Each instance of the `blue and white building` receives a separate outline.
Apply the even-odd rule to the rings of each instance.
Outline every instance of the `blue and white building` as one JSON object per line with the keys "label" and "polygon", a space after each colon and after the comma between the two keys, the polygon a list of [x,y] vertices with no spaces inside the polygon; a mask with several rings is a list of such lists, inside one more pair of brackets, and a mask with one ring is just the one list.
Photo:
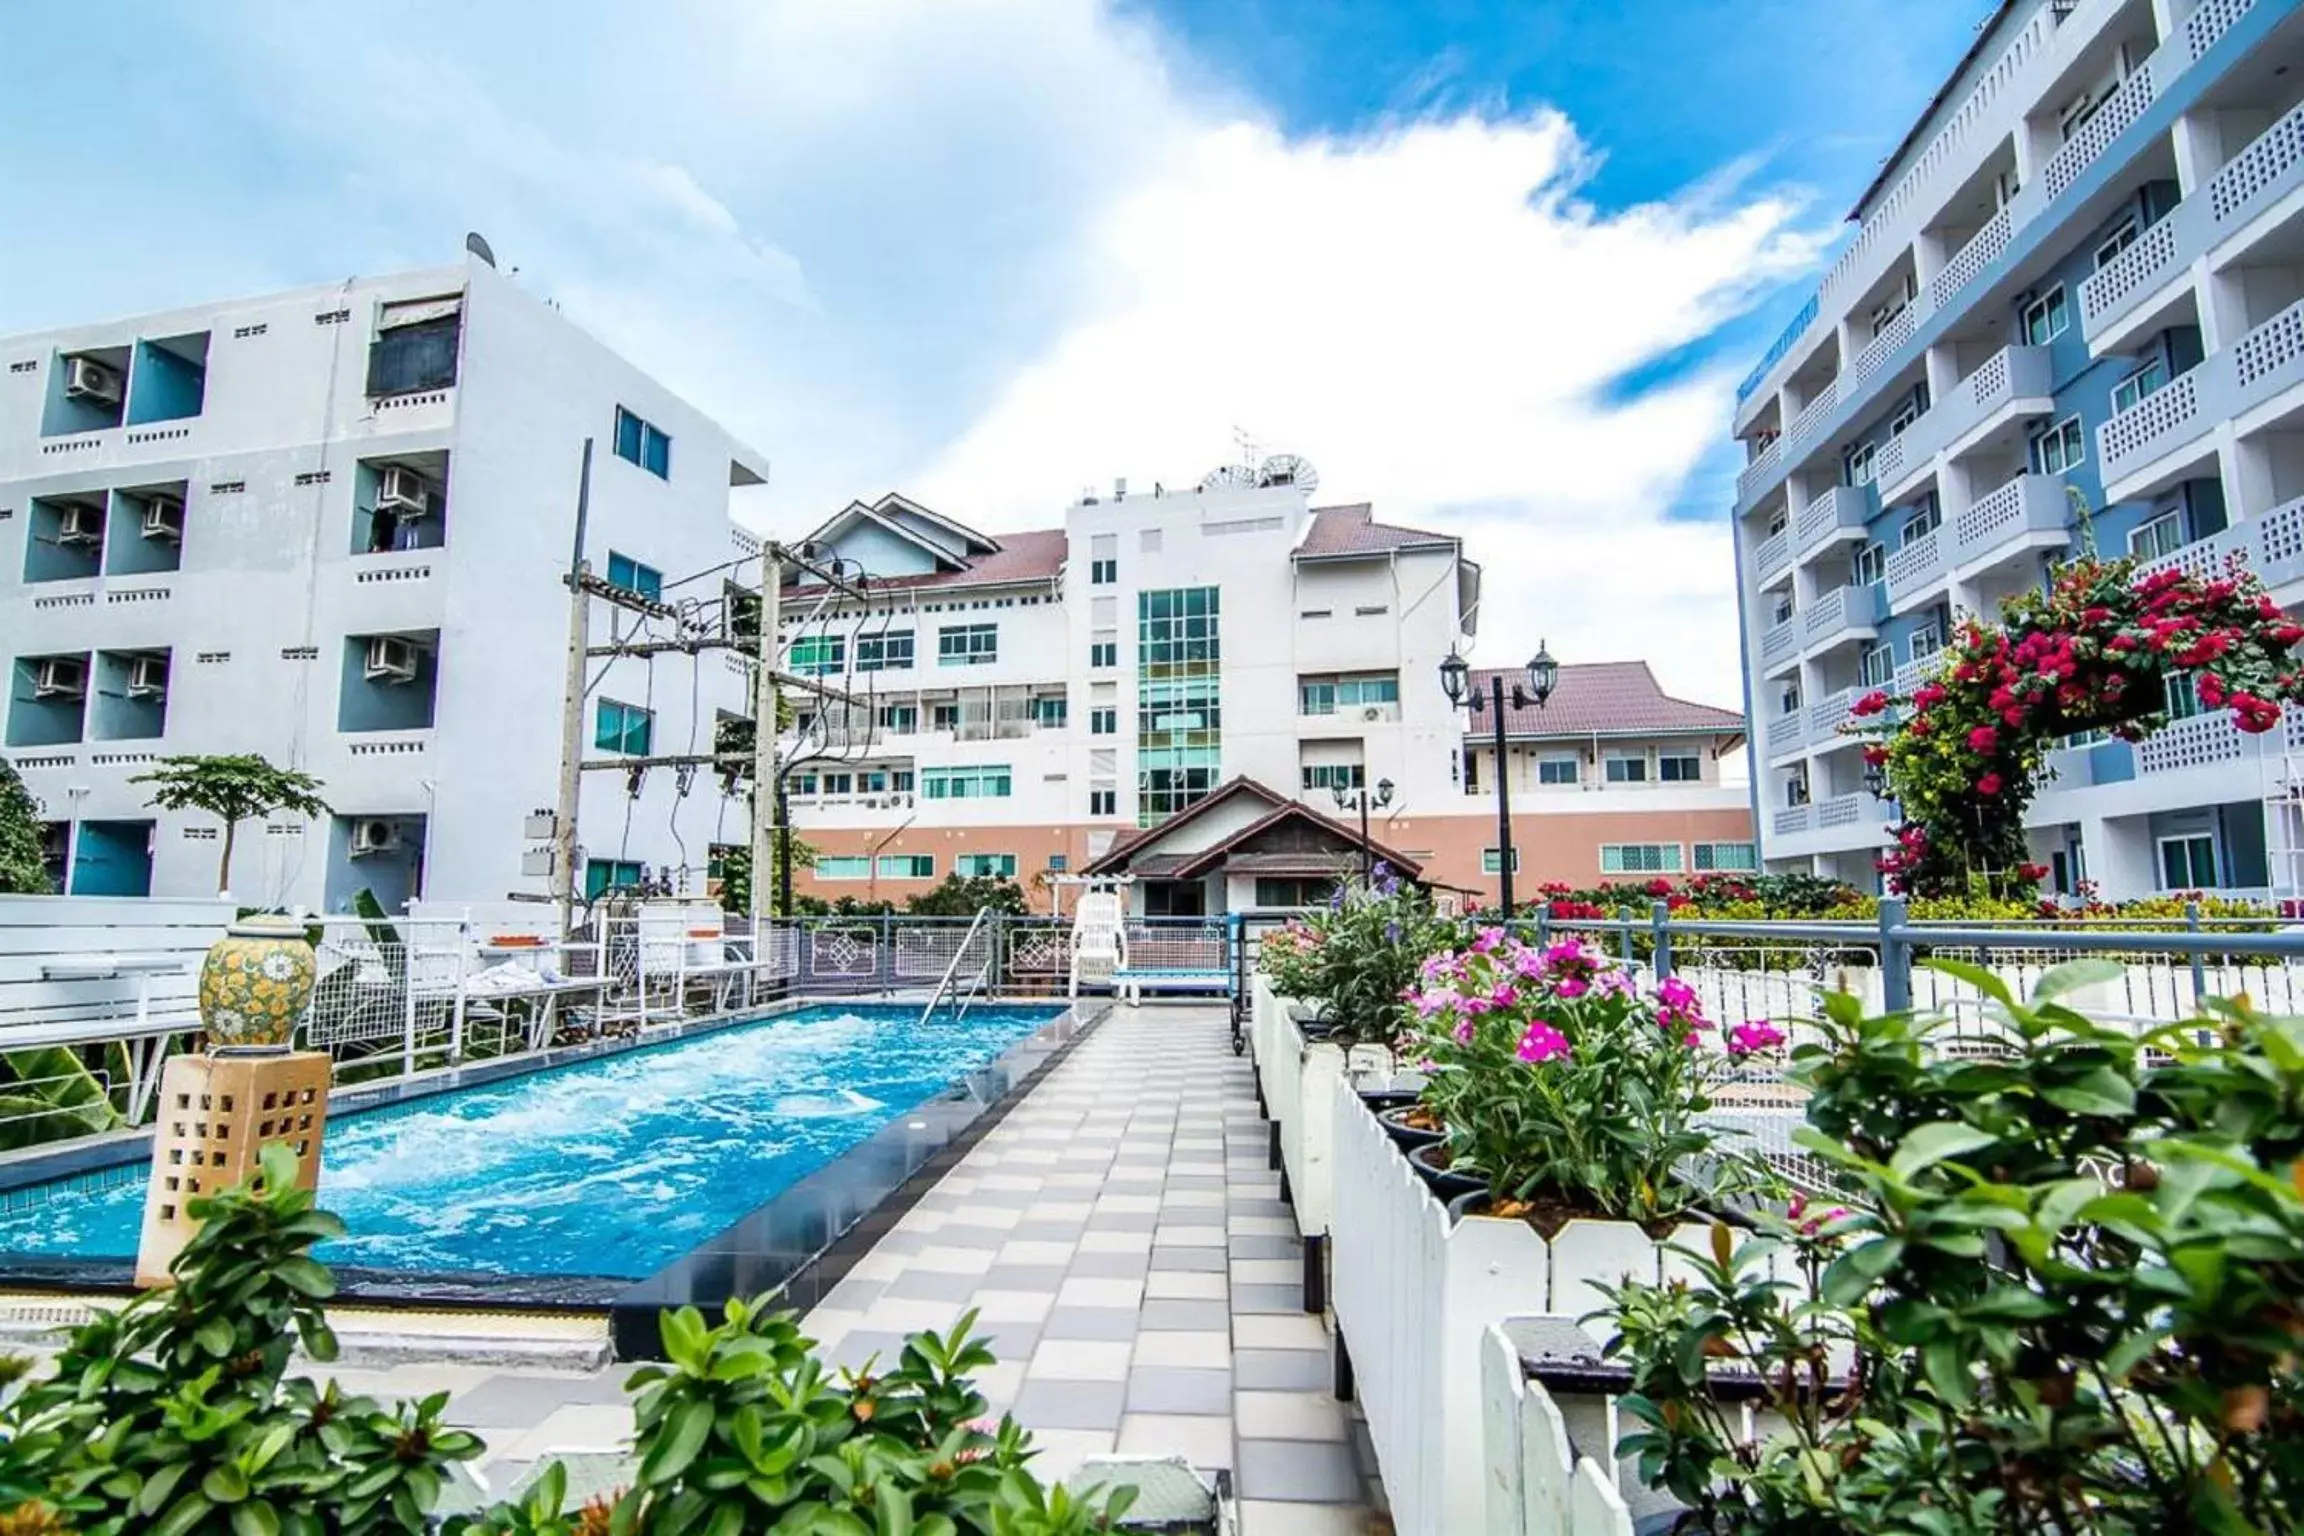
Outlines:
{"label": "blue and white building", "polygon": [[[1736,484],[1736,540],[1759,833],[1766,867],[1836,876],[1871,888],[1891,809],[1867,793],[1857,744],[1835,732],[1865,689],[1913,686],[1957,619],[2043,582],[2052,565],[2088,547],[2201,569],[2240,556],[2292,610],[2304,588],[2304,0],[2005,0],[1852,212],[1855,231],[1817,293],[1742,386],[1734,423],[1749,458]],[[2291,786],[2304,770],[2304,731],[2246,737],[2174,684],[2171,726],[2140,745],[2076,740],[2059,753],[2030,817],[2035,852],[2064,890],[2091,879],[2107,898],[2193,888],[2294,893],[2301,873]]]}

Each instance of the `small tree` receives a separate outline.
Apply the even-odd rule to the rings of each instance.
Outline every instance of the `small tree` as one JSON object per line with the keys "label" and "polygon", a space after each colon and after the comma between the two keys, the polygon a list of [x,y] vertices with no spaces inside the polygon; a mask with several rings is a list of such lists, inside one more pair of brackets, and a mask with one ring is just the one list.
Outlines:
{"label": "small tree", "polygon": [[952,874],[930,891],[911,897],[907,903],[907,911],[915,916],[972,917],[979,911],[988,908],[997,913],[1021,917],[1029,914],[1029,906],[1022,889],[1015,881],[998,876],[964,876]]}
{"label": "small tree", "polygon": [[328,815],[331,809],[319,796],[323,781],[299,770],[278,768],[258,754],[165,756],[154,771],[134,776],[129,782],[157,785],[147,804],[167,809],[195,809],[214,815],[225,823],[217,880],[218,895],[227,893],[237,825],[244,820],[284,808],[310,818]]}
{"label": "small tree", "polygon": [[0,893],[45,894],[52,889],[45,862],[42,827],[37,804],[12,765],[0,757]]}

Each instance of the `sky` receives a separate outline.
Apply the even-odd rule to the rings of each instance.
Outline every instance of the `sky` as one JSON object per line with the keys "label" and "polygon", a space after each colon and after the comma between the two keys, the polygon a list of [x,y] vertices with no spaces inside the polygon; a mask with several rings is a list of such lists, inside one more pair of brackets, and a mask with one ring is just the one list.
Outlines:
{"label": "sky", "polygon": [[774,479],[743,510],[778,533],[798,533],[851,499],[897,490],[988,532],[1053,526],[1085,487],[1188,483],[1237,456],[1238,437],[1315,462],[1323,501],[1373,501],[1382,519],[1459,533],[1488,573],[1476,661],[1649,659],[1668,689],[1723,705],[1740,700],[1730,539],[1733,386],[1811,288],[1855,198],[1966,47],[1990,0],[723,0],[508,4],[122,0],[19,11],[0,69],[0,334],[456,260],[466,229],[484,232],[505,269],[770,457]]}

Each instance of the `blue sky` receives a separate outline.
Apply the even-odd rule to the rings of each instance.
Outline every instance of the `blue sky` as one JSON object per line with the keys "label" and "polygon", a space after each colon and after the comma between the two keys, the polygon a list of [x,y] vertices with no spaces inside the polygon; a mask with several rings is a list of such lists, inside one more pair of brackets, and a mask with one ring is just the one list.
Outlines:
{"label": "blue sky", "polygon": [[0,64],[0,333],[452,259],[467,228],[483,230],[522,281],[749,437],[776,461],[766,518],[803,525],[847,497],[901,487],[988,529],[1049,525],[1086,483],[1193,479],[1229,454],[1234,428],[1323,465],[1326,492],[1378,501],[1382,515],[1462,530],[1492,570],[1484,650],[1653,657],[1667,683],[1717,699],[1734,697],[1732,580],[1720,521],[1733,462],[1725,418],[1732,382],[1801,300],[1846,206],[1964,48],[1989,0],[1426,0],[944,1],[899,6],[820,0],[568,0],[552,7],[356,0],[294,10],[248,0],[24,8]]}

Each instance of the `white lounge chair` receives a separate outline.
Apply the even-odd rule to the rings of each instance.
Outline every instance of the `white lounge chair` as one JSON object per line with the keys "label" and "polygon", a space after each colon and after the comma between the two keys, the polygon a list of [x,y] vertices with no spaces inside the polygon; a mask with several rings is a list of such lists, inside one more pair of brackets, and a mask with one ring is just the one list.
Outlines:
{"label": "white lounge chair", "polygon": [[1080,894],[1075,911],[1068,994],[1076,998],[1083,983],[1109,987],[1126,963],[1126,943],[1119,892],[1091,891]]}

